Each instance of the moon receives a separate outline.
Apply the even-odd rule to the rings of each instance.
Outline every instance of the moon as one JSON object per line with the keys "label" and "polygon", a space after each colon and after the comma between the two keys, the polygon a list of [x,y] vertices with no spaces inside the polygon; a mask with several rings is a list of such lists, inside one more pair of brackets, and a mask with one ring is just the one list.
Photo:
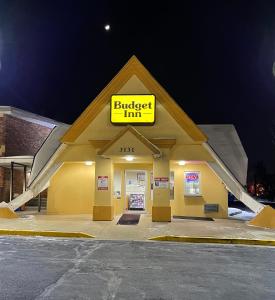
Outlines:
{"label": "moon", "polygon": [[106,24],[104,27],[105,31],[109,31],[111,28],[109,24]]}

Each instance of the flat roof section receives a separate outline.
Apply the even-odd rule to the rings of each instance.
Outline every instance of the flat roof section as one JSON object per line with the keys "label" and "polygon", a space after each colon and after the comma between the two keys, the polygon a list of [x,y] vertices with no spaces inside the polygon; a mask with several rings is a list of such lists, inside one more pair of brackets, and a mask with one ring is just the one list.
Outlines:
{"label": "flat roof section", "polygon": [[242,185],[246,185],[248,163],[248,159],[242,144],[235,127],[231,124],[206,124],[197,126],[205,133],[208,138],[208,143],[214,151],[223,162],[226,166]]}
{"label": "flat roof section", "polygon": [[54,128],[55,126],[62,125],[66,125],[65,123],[59,122],[55,120],[33,113],[20,109],[10,106],[0,106],[0,114],[6,114],[25,120],[29,122],[37,124],[50,128]]}
{"label": "flat roof section", "polygon": [[[0,167],[11,168],[11,162],[12,162],[24,165],[28,167],[31,167],[33,162],[33,156],[11,156],[9,157],[0,157]],[[14,166],[15,168],[17,167],[15,166]]]}

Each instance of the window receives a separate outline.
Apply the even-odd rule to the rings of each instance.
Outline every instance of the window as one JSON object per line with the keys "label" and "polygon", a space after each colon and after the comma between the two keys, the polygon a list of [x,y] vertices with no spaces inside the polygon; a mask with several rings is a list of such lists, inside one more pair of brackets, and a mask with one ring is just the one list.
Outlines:
{"label": "window", "polygon": [[200,173],[195,171],[190,171],[188,172],[184,172],[184,194],[187,196],[199,196],[201,195],[200,184]]}
{"label": "window", "polygon": [[170,174],[170,200],[174,200],[174,171],[171,171]]}
{"label": "window", "polygon": [[122,181],[121,174],[121,170],[117,169],[114,170],[113,190],[114,196],[116,199],[120,199],[121,197],[121,179]]}

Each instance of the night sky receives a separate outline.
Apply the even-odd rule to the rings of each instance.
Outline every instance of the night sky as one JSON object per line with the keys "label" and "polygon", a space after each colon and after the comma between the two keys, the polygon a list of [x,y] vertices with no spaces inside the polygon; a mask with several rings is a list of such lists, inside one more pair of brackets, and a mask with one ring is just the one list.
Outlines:
{"label": "night sky", "polygon": [[[250,167],[262,159],[270,170],[275,170],[275,147],[272,143],[272,129],[275,125],[275,78],[273,74],[273,64],[275,60],[275,1],[124,1],[49,1],[0,0],[0,105],[10,105],[71,124],[121,68],[134,53],[192,119],[199,124],[230,123],[235,125],[250,161]],[[107,32],[104,27],[108,22],[112,29]]]}

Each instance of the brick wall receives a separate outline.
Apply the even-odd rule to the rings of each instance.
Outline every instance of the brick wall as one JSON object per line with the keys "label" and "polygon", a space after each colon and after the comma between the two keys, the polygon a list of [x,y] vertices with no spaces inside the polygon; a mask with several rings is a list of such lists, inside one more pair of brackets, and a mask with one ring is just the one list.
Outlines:
{"label": "brick wall", "polygon": [[[0,148],[2,145],[2,149],[5,145],[6,133],[5,128],[4,115],[0,115]],[[0,167],[0,201],[5,198],[3,194],[4,190],[5,180],[5,169],[2,167]],[[0,151],[0,156],[5,156],[5,155],[4,151]]]}
{"label": "brick wall", "polygon": [[5,151],[5,156],[30,155],[34,155],[39,149],[45,139],[49,134],[52,129],[36,124],[8,115],[4,115],[4,121],[6,130]]}
{"label": "brick wall", "polygon": [[0,145],[5,145],[6,136],[5,123],[5,116],[1,114],[0,115]]}
{"label": "brick wall", "polygon": [[[0,116],[0,147],[4,144],[4,152],[0,153],[0,156],[13,156],[34,155],[38,151],[42,144],[49,134],[52,129],[20,119],[9,115]],[[10,169],[0,167],[0,201],[9,201]],[[21,194],[23,190],[23,171],[18,169],[14,173],[14,194]]]}

